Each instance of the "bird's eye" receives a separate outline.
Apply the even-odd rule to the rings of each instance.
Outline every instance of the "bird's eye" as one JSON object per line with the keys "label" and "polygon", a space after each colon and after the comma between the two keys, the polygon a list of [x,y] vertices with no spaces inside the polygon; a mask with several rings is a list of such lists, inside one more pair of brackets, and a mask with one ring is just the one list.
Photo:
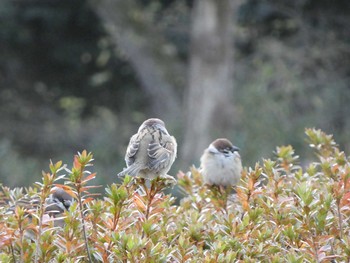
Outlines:
{"label": "bird's eye", "polygon": [[223,151],[224,154],[228,154],[232,152],[232,150],[228,148],[225,148]]}

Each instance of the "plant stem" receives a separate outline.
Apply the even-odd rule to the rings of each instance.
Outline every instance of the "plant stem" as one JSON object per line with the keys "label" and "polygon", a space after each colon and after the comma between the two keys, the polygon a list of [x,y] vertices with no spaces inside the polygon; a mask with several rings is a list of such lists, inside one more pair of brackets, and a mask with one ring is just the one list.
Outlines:
{"label": "plant stem", "polygon": [[90,251],[88,243],[87,234],[86,235],[85,220],[84,218],[83,207],[80,193],[78,190],[78,199],[80,212],[82,220],[82,224],[83,232],[84,237],[85,245],[87,252],[89,260],[90,263],[94,262],[92,260]]}
{"label": "plant stem", "polygon": [[42,230],[42,223],[43,215],[43,211],[42,207],[43,207],[42,201],[40,202],[39,215],[39,223],[37,237],[35,242],[36,244],[36,245],[35,262],[39,262],[39,255],[40,251],[39,246],[40,241],[39,241],[41,236]]}
{"label": "plant stem", "polygon": [[316,262],[319,263],[320,263],[318,256],[318,250],[317,246],[315,242],[314,235],[312,235],[312,239],[313,247],[316,259]]}
{"label": "plant stem", "polygon": [[[40,248],[39,250],[40,239],[42,232],[42,224],[44,212],[44,203],[46,198],[45,194],[44,196],[45,197],[41,196],[40,200],[39,209],[39,221],[38,232],[37,237],[35,242],[36,244],[35,262],[39,262],[39,258]],[[43,195],[43,193],[41,193],[42,195]],[[43,189],[42,191],[44,191]]]}
{"label": "plant stem", "polygon": [[341,240],[343,237],[343,230],[342,215],[340,209],[340,205],[338,202],[337,207],[339,221],[340,235]]}
{"label": "plant stem", "polygon": [[16,263],[15,254],[14,253],[14,249],[12,244],[11,242],[10,248],[13,259],[13,262]]}
{"label": "plant stem", "polygon": [[[121,211],[121,207],[120,210],[119,208],[116,214],[114,214],[113,221],[113,225],[111,233],[112,231],[113,233],[116,229],[120,218]],[[107,247],[107,259],[110,254],[110,250],[112,246],[112,240],[110,240]],[[120,207],[124,206],[123,205],[123,203],[122,203]]]}

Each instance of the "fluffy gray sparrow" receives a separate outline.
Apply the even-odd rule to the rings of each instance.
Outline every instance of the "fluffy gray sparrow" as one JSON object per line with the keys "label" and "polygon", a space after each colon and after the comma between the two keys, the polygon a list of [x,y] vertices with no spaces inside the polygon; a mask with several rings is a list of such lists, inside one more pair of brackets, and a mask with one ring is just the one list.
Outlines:
{"label": "fluffy gray sparrow", "polygon": [[143,122],[139,128],[137,133],[132,136],[126,151],[125,160],[127,166],[123,171],[118,174],[118,176],[123,176],[127,174],[131,176],[138,176],[143,178],[152,179],[159,176],[163,177],[167,177],[167,174],[171,167],[176,157],[177,151],[177,144],[175,138],[169,134],[162,119],[152,118]]}
{"label": "fluffy gray sparrow", "polygon": [[236,185],[240,179],[242,170],[241,158],[238,152],[239,148],[233,145],[228,139],[224,138],[219,138],[212,142],[209,146],[204,152],[200,159],[201,163],[201,171],[203,178],[205,184],[221,186],[229,186]]}

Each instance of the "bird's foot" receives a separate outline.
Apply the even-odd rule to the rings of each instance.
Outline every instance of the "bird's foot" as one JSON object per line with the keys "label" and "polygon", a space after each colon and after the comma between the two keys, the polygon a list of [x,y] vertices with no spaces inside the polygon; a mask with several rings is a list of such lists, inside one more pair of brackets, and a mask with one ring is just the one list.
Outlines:
{"label": "bird's foot", "polygon": [[153,184],[163,185],[165,187],[172,187],[177,184],[177,180],[172,176],[168,175],[162,175],[158,177],[157,177],[150,182]]}

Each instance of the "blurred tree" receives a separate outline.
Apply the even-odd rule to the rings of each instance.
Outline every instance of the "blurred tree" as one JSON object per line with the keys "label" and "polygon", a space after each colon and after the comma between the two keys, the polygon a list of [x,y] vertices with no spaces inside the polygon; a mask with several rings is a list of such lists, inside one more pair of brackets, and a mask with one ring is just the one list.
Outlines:
{"label": "blurred tree", "polygon": [[185,137],[181,154],[181,160],[186,166],[196,161],[201,154],[204,148],[217,136],[224,137],[229,135],[234,120],[233,107],[233,30],[233,1],[229,0],[215,1],[217,0],[197,0],[194,5],[192,12],[191,36],[192,40],[191,45],[189,72],[189,82],[184,99],[186,111]]}
{"label": "blurred tree", "polygon": [[334,134],[343,149],[349,151],[350,119],[344,117],[350,115],[350,104],[345,102],[350,99],[349,79],[350,70],[350,22],[348,18],[350,14],[350,2],[342,0],[332,1],[317,1],[301,0],[288,2],[270,0],[265,1],[249,0],[243,2],[238,13],[238,28],[235,40],[240,52],[236,53],[235,82],[238,86],[236,100],[238,120],[234,135],[242,146],[243,160],[250,161],[250,165],[267,151],[272,153],[273,149],[271,142],[278,144],[292,144],[303,155],[311,154],[302,144],[302,135],[305,127],[320,127],[330,133]]}
{"label": "blurred tree", "polygon": [[[135,92],[136,82],[131,68],[122,58],[113,55],[114,46],[109,39],[97,17],[85,0],[72,1],[43,1],[39,0],[29,1],[22,0],[14,1],[1,1],[0,24],[1,29],[0,38],[1,53],[0,84],[0,116],[2,123],[0,130],[0,134],[11,139],[22,153],[29,154],[36,152],[44,155],[52,152],[54,148],[71,146],[73,142],[68,140],[66,135],[50,138],[50,134],[46,136],[44,124],[52,121],[51,125],[58,124],[61,118],[76,116],[75,118],[90,116],[101,106],[116,110],[122,110],[126,102],[121,101],[116,103],[115,98],[123,96],[128,97],[128,93]],[[57,140],[61,140],[61,144],[57,145]],[[139,105],[143,106],[142,102],[138,101]]]}
{"label": "blurred tree", "polygon": [[53,1],[31,0],[5,0],[0,2],[0,157],[5,161],[0,163],[0,176],[2,182],[12,186],[27,185],[40,178],[42,168],[46,166],[49,159],[58,160],[70,156],[72,151],[80,151],[85,148],[94,152],[100,162],[97,166],[103,167],[99,175],[105,178],[111,178],[110,174],[116,173],[116,165],[123,160],[121,152],[125,151],[121,142],[124,136],[116,137],[115,134],[123,134],[123,130],[129,130],[129,124],[118,125],[126,118],[138,121],[139,112],[145,108],[146,101],[135,95],[139,93],[137,82],[132,68],[119,52],[114,52],[115,47],[96,14],[86,0],[71,1],[67,0]]}
{"label": "blurred tree", "polygon": [[172,44],[166,41],[166,40],[155,23],[154,12],[159,8],[153,7],[147,8],[139,2],[134,0],[123,1],[121,0],[105,0],[96,2],[96,6],[100,16],[104,21],[107,29],[118,47],[128,60],[133,67],[135,71],[145,95],[150,98],[150,104],[153,114],[170,121],[173,121],[180,118],[181,106],[179,92],[182,88],[183,79],[181,77],[184,71],[184,67],[177,56]]}

